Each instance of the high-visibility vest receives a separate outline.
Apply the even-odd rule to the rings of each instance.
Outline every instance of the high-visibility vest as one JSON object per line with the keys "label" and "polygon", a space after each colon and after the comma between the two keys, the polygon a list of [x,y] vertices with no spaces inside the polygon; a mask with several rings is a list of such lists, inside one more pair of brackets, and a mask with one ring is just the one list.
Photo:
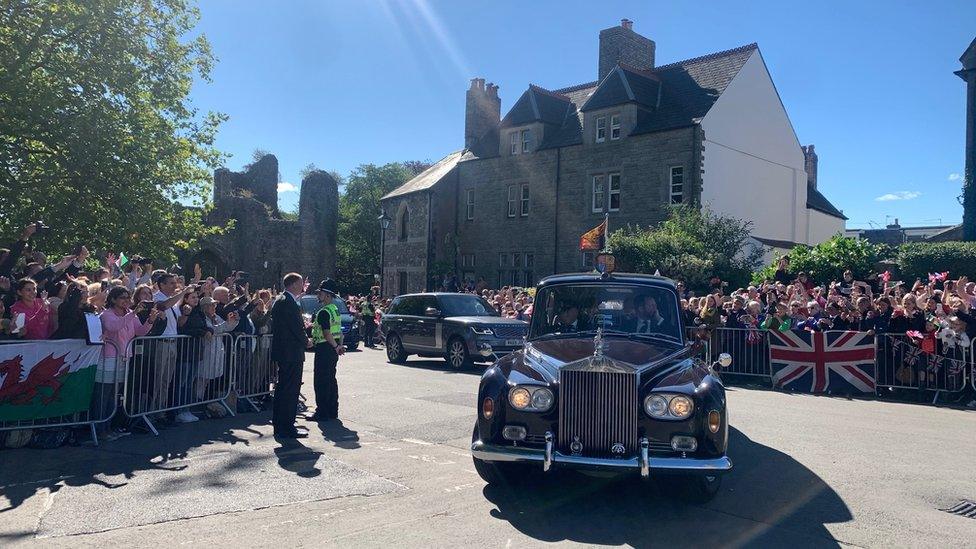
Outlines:
{"label": "high-visibility vest", "polygon": [[320,315],[325,314],[328,316],[330,331],[334,338],[338,341],[341,337],[341,317],[337,307],[334,303],[330,303],[322,308],[317,314],[312,326],[312,339],[314,345],[327,341],[324,334],[321,324]]}

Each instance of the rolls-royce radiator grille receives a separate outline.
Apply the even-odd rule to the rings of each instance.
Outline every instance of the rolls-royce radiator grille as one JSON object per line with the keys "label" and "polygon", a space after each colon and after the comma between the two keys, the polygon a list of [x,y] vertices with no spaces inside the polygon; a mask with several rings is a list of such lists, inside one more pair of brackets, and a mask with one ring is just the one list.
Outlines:
{"label": "rolls-royce radiator grille", "polygon": [[599,457],[629,456],[637,453],[637,401],[636,374],[630,373],[583,371],[560,371],[560,380],[558,448],[563,453]]}

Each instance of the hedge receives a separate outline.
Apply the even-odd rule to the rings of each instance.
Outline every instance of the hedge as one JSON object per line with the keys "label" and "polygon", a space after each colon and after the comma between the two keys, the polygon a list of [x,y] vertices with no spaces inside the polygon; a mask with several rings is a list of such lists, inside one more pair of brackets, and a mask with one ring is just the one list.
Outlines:
{"label": "hedge", "polygon": [[972,279],[976,278],[976,242],[945,242],[943,243],[908,243],[898,247],[897,260],[903,279],[908,280],[920,279],[926,280],[929,273],[948,271],[952,279],[964,275]]}

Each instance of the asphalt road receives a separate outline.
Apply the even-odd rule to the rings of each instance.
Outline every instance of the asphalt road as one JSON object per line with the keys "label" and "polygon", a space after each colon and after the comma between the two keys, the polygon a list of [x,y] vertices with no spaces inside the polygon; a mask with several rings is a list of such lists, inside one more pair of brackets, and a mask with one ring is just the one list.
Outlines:
{"label": "asphalt road", "polygon": [[[479,373],[450,373],[442,361],[412,359],[404,366],[387,365],[383,351],[366,350],[344,356],[340,364],[340,422],[309,426],[312,436],[297,446],[282,447],[270,437],[269,413],[251,413],[164,430],[160,436],[135,435],[95,448],[0,451],[0,546],[288,546],[524,547],[555,543],[571,545],[826,547],[844,545],[875,547],[976,547],[976,520],[939,511],[964,499],[976,499],[976,412],[896,403],[782,394],[774,391],[734,388],[729,396],[733,432],[730,451],[735,467],[715,501],[703,506],[685,504],[638,479],[597,478],[561,472],[521,486],[490,489],[475,475],[468,450]],[[311,359],[306,366],[306,394],[311,394]]]}

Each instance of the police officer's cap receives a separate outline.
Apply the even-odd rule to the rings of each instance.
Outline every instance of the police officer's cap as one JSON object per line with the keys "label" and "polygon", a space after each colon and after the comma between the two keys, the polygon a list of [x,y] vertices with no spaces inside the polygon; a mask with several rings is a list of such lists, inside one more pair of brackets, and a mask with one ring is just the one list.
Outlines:
{"label": "police officer's cap", "polygon": [[316,292],[324,292],[332,295],[339,298],[337,283],[330,278],[327,278],[321,281],[316,290]]}

